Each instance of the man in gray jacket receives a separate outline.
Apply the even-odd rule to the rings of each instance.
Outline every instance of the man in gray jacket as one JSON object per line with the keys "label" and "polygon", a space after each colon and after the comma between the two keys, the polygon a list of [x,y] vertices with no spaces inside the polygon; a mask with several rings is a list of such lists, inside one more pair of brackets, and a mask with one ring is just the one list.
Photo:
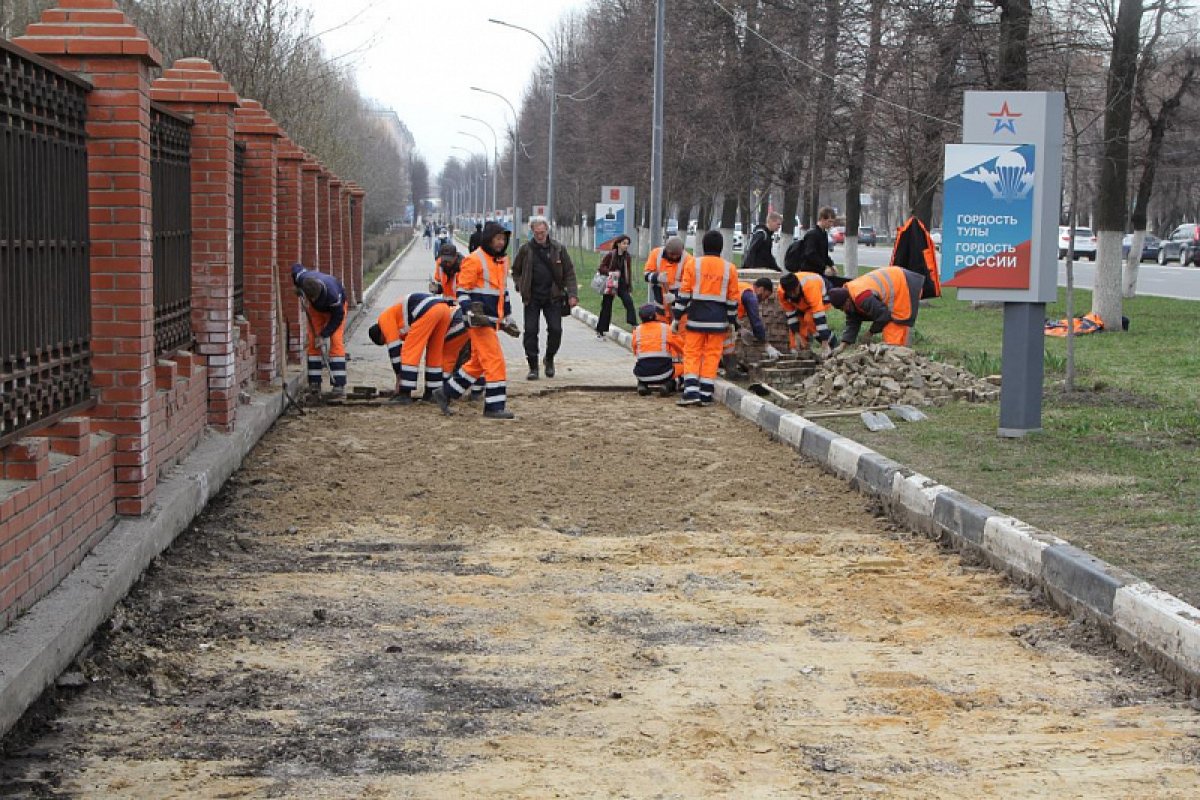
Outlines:
{"label": "man in gray jacket", "polygon": [[512,275],[524,305],[524,333],[523,342],[529,366],[528,380],[538,380],[540,317],[546,318],[547,340],[544,365],[546,377],[555,377],[554,358],[561,344],[564,302],[568,310],[578,304],[578,287],[574,268],[567,247],[549,237],[549,223],[544,217],[533,217],[530,221],[532,239],[521,246],[513,262]]}

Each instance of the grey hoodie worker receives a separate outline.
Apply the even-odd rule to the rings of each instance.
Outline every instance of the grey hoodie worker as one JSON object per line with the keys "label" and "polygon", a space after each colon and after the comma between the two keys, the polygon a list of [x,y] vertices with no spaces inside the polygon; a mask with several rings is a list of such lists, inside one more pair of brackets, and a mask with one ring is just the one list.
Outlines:
{"label": "grey hoodie worker", "polygon": [[549,237],[549,224],[545,218],[533,217],[530,221],[532,240],[521,246],[513,262],[513,278],[524,303],[524,347],[529,367],[528,380],[536,380],[538,376],[540,316],[546,318],[547,340],[544,366],[546,377],[555,377],[554,358],[560,346],[562,333],[563,300],[572,308],[578,304],[578,289],[574,267],[566,247]]}

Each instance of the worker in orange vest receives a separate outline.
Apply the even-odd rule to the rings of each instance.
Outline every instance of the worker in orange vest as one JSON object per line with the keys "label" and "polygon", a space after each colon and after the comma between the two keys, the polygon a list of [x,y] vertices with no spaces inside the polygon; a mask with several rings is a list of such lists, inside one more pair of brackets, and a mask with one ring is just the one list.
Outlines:
{"label": "worker in orange vest", "polygon": [[665,397],[675,391],[678,378],[682,375],[683,340],[679,334],[671,332],[669,325],[657,319],[658,310],[655,304],[650,303],[639,307],[640,325],[635,328],[632,335],[632,350],[637,359],[633,371],[638,383],[638,395],[648,396],[656,386]]}
{"label": "worker in orange vest", "polygon": [[653,302],[657,310],[657,319],[664,322],[672,322],[671,306],[678,291],[682,274],[686,270],[690,268],[694,261],[693,257],[686,252],[683,240],[676,235],[667,239],[662,247],[652,249],[644,266],[644,276],[647,283],[651,286]]}
{"label": "worker in orange vest", "polygon": [[915,323],[925,276],[900,267],[890,266],[875,270],[848,282],[842,287],[829,289],[828,295],[830,304],[843,310],[846,315],[846,327],[842,336],[842,347],[856,343],[862,322],[870,320],[872,324],[862,343],[867,345],[873,335],[881,332],[884,344],[907,346],[911,329]]}
{"label": "worker in orange vest", "polygon": [[[763,350],[767,345],[767,331],[759,309],[759,305],[763,290],[756,284],[738,281],[737,324],[730,332],[724,343],[723,356],[728,357],[733,356],[738,348],[739,340],[746,345],[754,345]],[[772,286],[770,278],[763,278],[758,281],[765,281],[767,286]],[[771,348],[774,353],[774,357],[778,357],[778,352]],[[766,289],[766,295],[770,295],[770,289]],[[727,362],[727,375],[730,366]]]}
{"label": "worker in orange vest", "polygon": [[457,296],[459,305],[463,308],[471,347],[471,359],[461,367],[432,395],[444,414],[451,415],[450,402],[463,396],[481,376],[484,381],[484,416],[493,419],[513,419],[514,415],[506,407],[506,365],[497,333],[501,330],[516,337],[521,332],[512,317],[508,289],[508,261],[505,255],[510,233],[495,222],[488,222],[482,230],[481,246],[464,259],[457,280]]}
{"label": "worker in orange vest", "polygon": [[440,246],[435,263],[435,270],[430,285],[431,292],[453,300],[456,298],[456,282],[458,273],[461,267],[462,257],[454,244],[449,242]]}
{"label": "worker in orange vest", "polygon": [[395,393],[392,402],[402,405],[413,404],[412,392],[417,388],[422,358],[425,362],[425,383],[427,394],[442,386],[443,378],[443,344],[451,321],[452,313],[448,300],[440,296],[424,293],[414,293],[401,297],[398,302],[383,311],[367,332],[371,341],[380,346],[386,345],[396,377]]}
{"label": "worker in orange vest", "polygon": [[827,357],[836,341],[828,325],[826,314],[829,306],[826,294],[826,282],[822,276],[808,272],[786,274],[780,280],[777,299],[785,313],[789,332],[789,345],[792,352],[797,353],[810,347],[814,337],[819,344],[821,355]]}
{"label": "worker in orange vest", "polygon": [[690,269],[684,268],[673,309],[672,332],[679,333],[681,318],[686,315],[684,345],[683,397],[678,401],[679,405],[709,405],[713,403],[716,378],[727,333],[736,326],[739,292],[737,271],[733,264],[720,257],[724,239],[719,231],[709,230],[702,238],[702,257],[696,260]]}

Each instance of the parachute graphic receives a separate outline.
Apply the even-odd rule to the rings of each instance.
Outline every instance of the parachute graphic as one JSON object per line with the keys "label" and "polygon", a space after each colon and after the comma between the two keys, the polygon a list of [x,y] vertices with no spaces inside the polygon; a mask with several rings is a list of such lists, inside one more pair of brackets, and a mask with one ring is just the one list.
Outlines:
{"label": "parachute graphic", "polygon": [[998,156],[995,161],[995,171],[986,170],[984,166],[978,167],[975,172],[963,173],[962,178],[983,184],[988,188],[994,199],[1009,201],[1024,200],[1032,190],[1034,183],[1034,173],[1030,172],[1025,158],[1017,151],[1009,151]]}

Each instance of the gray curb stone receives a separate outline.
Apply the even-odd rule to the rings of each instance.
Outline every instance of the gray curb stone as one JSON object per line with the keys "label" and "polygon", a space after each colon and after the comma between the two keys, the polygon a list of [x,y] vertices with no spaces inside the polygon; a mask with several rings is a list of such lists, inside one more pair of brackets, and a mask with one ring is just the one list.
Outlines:
{"label": "gray curb stone", "polygon": [[[721,379],[716,385],[716,398],[738,416],[759,426],[826,470],[841,476],[863,493],[880,499],[894,519],[918,532],[981,552],[995,567],[1027,585],[1040,586],[1060,609],[1090,618],[1115,637],[1118,644],[1141,655],[1168,677],[1193,694],[1200,694],[1200,610],[1075,547],[1064,540],[1012,518],[856,443]],[[595,316],[576,307],[575,317],[595,328]]]}

